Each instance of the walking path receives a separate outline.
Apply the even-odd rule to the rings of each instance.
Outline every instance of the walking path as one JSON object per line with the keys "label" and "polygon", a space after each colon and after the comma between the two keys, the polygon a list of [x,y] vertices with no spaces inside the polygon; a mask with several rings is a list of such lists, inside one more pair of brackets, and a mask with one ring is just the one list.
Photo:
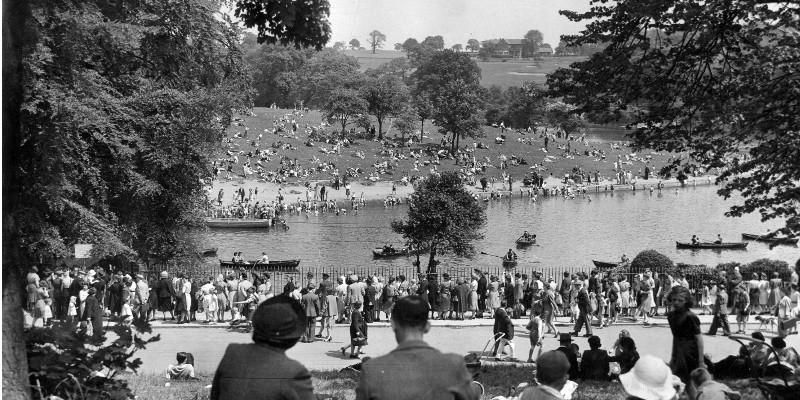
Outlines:
{"label": "walking path", "polygon": [[[251,342],[251,334],[239,331],[228,330],[228,324],[207,325],[200,323],[177,325],[170,321],[165,322],[153,321],[154,334],[159,334],[162,338],[136,354],[143,362],[141,371],[145,373],[161,373],[168,364],[174,361],[176,352],[185,351],[193,353],[197,362],[198,372],[202,375],[212,375],[228,344]],[[426,340],[441,351],[465,355],[471,352],[482,352],[492,334],[493,319],[477,319],[462,321],[432,321],[432,329],[426,336]],[[627,320],[602,329],[593,328],[593,333],[601,338],[604,349],[610,349],[622,329],[628,330],[636,342],[640,354],[653,354],[666,360],[670,358],[672,338],[666,319],[658,316],[647,326]],[[349,325],[338,324],[334,327],[331,342],[299,343],[287,352],[290,357],[296,359],[312,370],[337,370],[359,362],[341,354],[340,348],[349,342]],[[365,347],[365,357],[386,354],[396,347],[396,341],[393,332],[386,322],[370,324],[368,329],[369,345]],[[722,336],[720,331],[717,337],[704,336],[706,353],[715,361],[738,352],[739,343]],[[525,329],[526,319],[516,319],[513,324],[517,327],[515,336],[516,358],[526,360],[530,347],[529,340]],[[558,342],[551,333],[545,336],[544,351],[558,348]],[[561,332],[570,332],[572,327],[567,318],[558,318],[557,327]],[[789,346],[800,348],[800,335],[790,335],[786,339]],[[588,348],[587,338],[580,336],[573,338],[582,351]],[[703,332],[707,331],[711,320],[709,315],[700,316]],[[748,326],[748,333],[758,328],[759,324],[751,322]],[[764,332],[769,339],[775,333]],[[735,322],[732,327],[735,331]]]}

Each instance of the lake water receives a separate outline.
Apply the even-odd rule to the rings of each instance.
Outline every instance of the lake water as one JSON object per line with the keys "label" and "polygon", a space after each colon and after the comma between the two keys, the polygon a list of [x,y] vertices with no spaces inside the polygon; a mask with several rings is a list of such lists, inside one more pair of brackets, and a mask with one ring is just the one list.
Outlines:
{"label": "lake water", "polygon": [[[593,260],[616,261],[625,252],[631,259],[640,251],[653,248],[677,262],[712,265],[733,261],[745,263],[761,258],[781,259],[793,265],[800,255],[799,247],[778,246],[771,250],[766,243],[750,242],[746,250],[677,250],[674,241],[689,241],[693,233],[706,240],[713,240],[719,232],[725,241],[741,241],[741,233],[762,233],[780,226],[780,222],[772,221],[763,224],[757,214],[738,218],[725,217],[724,212],[730,203],[717,196],[715,186],[699,186],[676,189],[665,189],[660,193],[617,191],[589,195],[591,201],[579,198],[566,200],[559,197],[541,198],[535,203],[528,198],[503,199],[486,204],[488,221],[485,230],[485,238],[474,244],[478,253],[471,259],[439,256],[442,268],[464,268],[501,265],[499,259],[479,252],[502,256],[524,230],[537,234],[538,245],[523,249],[516,249],[521,267],[548,268],[591,268]],[[301,259],[300,268],[316,266],[361,269],[411,265],[411,258],[373,260],[371,249],[387,243],[402,245],[400,236],[391,231],[391,220],[406,217],[406,205],[385,209],[382,204],[370,204],[356,215],[291,216],[286,218],[291,230],[272,230],[210,231],[207,244],[219,248],[219,258],[229,260],[234,251],[243,251],[246,259],[257,259],[263,250],[273,259]]]}

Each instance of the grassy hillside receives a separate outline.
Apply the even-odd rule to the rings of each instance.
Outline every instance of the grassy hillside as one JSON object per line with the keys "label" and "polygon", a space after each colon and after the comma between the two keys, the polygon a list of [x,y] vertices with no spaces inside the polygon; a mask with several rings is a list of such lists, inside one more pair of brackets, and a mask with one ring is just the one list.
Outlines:
{"label": "grassy hillside", "polygon": [[[503,88],[514,86],[519,86],[526,81],[533,81],[544,86],[546,79],[546,75],[561,67],[565,67],[574,62],[585,60],[585,57],[548,57],[540,60],[495,60],[487,62],[478,61],[478,65],[481,69],[482,75],[481,84],[486,87],[497,85]],[[345,50],[344,54],[355,57],[359,62],[362,71],[376,67],[389,61],[394,58],[405,57],[405,52],[390,50],[377,50],[375,54],[368,50]]]}

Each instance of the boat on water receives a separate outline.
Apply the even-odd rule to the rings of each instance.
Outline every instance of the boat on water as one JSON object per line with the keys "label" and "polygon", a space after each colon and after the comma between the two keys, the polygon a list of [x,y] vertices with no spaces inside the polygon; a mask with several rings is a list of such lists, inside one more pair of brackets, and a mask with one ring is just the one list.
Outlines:
{"label": "boat on water", "polygon": [[780,237],[768,237],[765,235],[759,235],[744,233],[742,233],[742,238],[746,240],[752,240],[764,242],[777,245],[777,244],[796,245],[798,244],[798,238]]}
{"label": "boat on water", "polygon": [[213,248],[209,248],[203,249],[199,251],[200,255],[204,257],[213,257],[217,255],[218,248],[214,247]]}
{"label": "boat on water", "polygon": [[228,218],[208,218],[206,221],[206,225],[210,228],[224,229],[229,228],[247,229],[268,228],[272,225],[272,219],[250,219]]}
{"label": "boat on water", "polygon": [[521,247],[536,244],[536,238],[532,237],[526,238],[522,236],[515,241],[516,245]]}
{"label": "boat on water", "polygon": [[273,271],[278,272],[299,272],[297,268],[300,262],[299,258],[292,260],[270,260],[269,263],[262,263],[257,260],[243,263],[235,263],[231,261],[226,261],[220,260],[220,267],[224,269],[233,269],[237,270],[242,269],[263,272],[269,272]]}
{"label": "boat on water", "polygon": [[676,248],[683,249],[746,249],[748,243],[744,242],[725,242],[721,243],[705,242],[701,242],[696,244],[684,242],[676,242]]}
{"label": "boat on water", "polygon": [[397,249],[391,248],[387,248],[376,248],[372,249],[372,253],[374,258],[388,258],[401,257],[410,255],[409,249],[405,248]]}
{"label": "boat on water", "polygon": [[621,265],[623,263],[621,262],[607,262],[595,260],[591,260],[597,268],[602,270],[603,269],[612,269],[617,267]]}

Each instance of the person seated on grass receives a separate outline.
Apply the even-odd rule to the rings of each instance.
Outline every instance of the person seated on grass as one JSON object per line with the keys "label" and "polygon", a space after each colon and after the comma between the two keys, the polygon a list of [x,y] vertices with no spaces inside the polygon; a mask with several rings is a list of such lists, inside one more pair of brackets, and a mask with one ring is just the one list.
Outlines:
{"label": "person seated on grass", "polygon": [[712,375],[704,368],[697,368],[691,372],[690,377],[692,382],[696,388],[697,393],[696,400],[737,400],[741,398],[741,393],[733,390],[731,388],[724,384],[714,381]]}
{"label": "person seated on grass", "polygon": [[601,339],[597,336],[591,336],[588,340],[590,349],[583,352],[580,368],[582,378],[586,380],[609,380],[609,358],[606,350],[600,349],[601,345]]}
{"label": "person seated on grass", "polygon": [[640,358],[634,340],[628,336],[623,336],[618,339],[618,341],[615,347],[615,355],[607,360],[610,362],[616,362],[619,366],[619,370],[618,374],[623,374],[629,372]]}
{"label": "person seated on grass", "polygon": [[536,386],[530,386],[525,389],[520,397],[520,400],[556,400],[565,398],[561,392],[569,379],[570,362],[562,352],[558,351],[548,351],[539,356],[536,361],[537,366],[536,375],[536,379],[540,384]]}
{"label": "person seated on grass", "polygon": [[680,393],[686,387],[679,378],[673,375],[669,367],[663,360],[651,355],[643,355],[629,372],[621,375],[619,377],[625,392],[629,395],[628,400],[669,400],[678,399]]}
{"label": "person seated on grass", "polygon": [[190,360],[189,353],[182,352],[178,352],[176,356],[177,364],[175,365],[170,364],[166,370],[166,378],[169,380],[182,380],[197,379],[195,376],[195,371],[193,363],[193,360]]}

